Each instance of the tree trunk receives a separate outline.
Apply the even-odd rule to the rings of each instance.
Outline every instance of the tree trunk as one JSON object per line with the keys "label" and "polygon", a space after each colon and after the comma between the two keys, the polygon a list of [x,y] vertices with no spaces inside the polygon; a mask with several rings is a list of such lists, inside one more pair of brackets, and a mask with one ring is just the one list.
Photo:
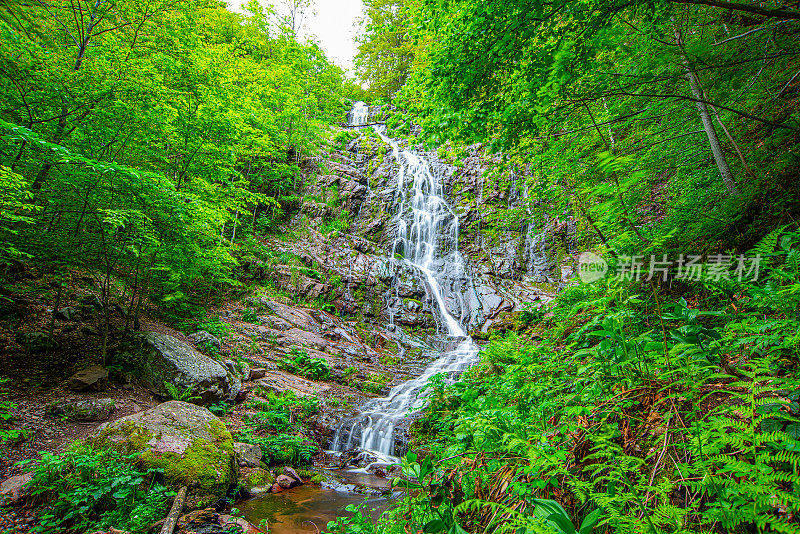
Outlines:
{"label": "tree trunk", "polygon": [[[694,71],[691,67],[687,57],[684,52],[683,57],[683,63],[686,74],[685,76],[690,85],[693,96],[696,100],[696,105],[717,166],[723,181],[730,194],[736,196],[740,195],[740,192],[735,181],[731,170],[723,151],[713,124],[699,79]],[[683,42],[681,33],[673,21],[673,25],[676,42],[683,50]]]}

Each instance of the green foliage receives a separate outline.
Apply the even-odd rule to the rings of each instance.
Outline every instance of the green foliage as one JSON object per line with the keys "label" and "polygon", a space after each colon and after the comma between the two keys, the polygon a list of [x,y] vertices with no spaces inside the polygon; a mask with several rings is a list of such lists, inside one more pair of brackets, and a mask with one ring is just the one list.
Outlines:
{"label": "green foliage", "polygon": [[300,44],[291,33],[274,33],[257,3],[244,15],[230,12],[217,2],[205,0],[153,5],[125,0],[116,2],[58,4],[13,2],[1,8],[0,35],[4,52],[0,58],[0,134],[0,262],[21,261],[86,270],[117,296],[131,301],[119,303],[138,314],[148,297],[165,307],[179,307],[193,297],[235,283],[238,242],[255,233],[257,222],[270,230],[299,207],[300,163],[324,146],[326,125],[340,119],[344,111],[342,70],[330,63],[316,43]]}
{"label": "green foliage", "polygon": [[410,28],[410,17],[409,2],[405,0],[365,0],[364,5],[365,30],[358,38],[359,46],[355,61],[357,71],[361,79],[369,83],[368,95],[373,98],[390,99],[405,83],[410,72],[414,57],[413,39],[409,32]]}
{"label": "green foliage", "polygon": [[328,235],[334,232],[347,232],[351,224],[347,211],[343,211],[334,219],[329,219],[323,220],[319,228],[320,233],[324,235]]}
{"label": "green foliage", "polygon": [[241,317],[242,321],[250,323],[257,323],[258,321],[257,310],[253,308],[247,308],[242,312]]}
{"label": "green foliage", "polygon": [[60,455],[43,452],[40,459],[33,463],[33,478],[30,484],[32,496],[47,499],[47,503],[38,515],[38,530],[42,532],[54,530],[91,531],[115,528],[138,532],[142,532],[153,523],[165,516],[167,499],[172,493],[155,480],[159,472],[153,469],[142,471],[134,466],[135,456],[126,457],[110,450],[95,451],[83,446],[77,446]]}
{"label": "green foliage", "polygon": [[282,433],[276,435],[260,436],[255,436],[251,430],[237,433],[236,440],[243,442],[261,445],[264,461],[269,465],[285,463],[296,465],[305,465],[310,464],[313,456],[318,450],[317,445],[301,435]]}
{"label": "green foliage", "polygon": [[326,530],[326,534],[377,534],[377,529],[371,517],[370,511],[366,502],[357,505],[353,504],[347,505],[343,510],[353,515],[346,517],[339,517],[334,521],[327,522]]}
{"label": "green foliage", "polygon": [[12,380],[4,377],[0,377],[0,445],[4,445],[8,443],[15,443],[27,439],[28,433],[25,429],[13,428],[15,416],[12,412],[17,408],[16,404],[4,398],[9,394],[4,385]]}
{"label": "green foliage", "polygon": [[375,394],[379,394],[385,387],[391,379],[390,375],[383,373],[370,373],[367,377],[367,379],[356,386],[363,391]]}
{"label": "green foliage", "polygon": [[481,362],[451,386],[438,377],[426,388],[429,405],[424,418],[412,427],[413,445],[428,447],[439,461],[407,457],[402,466],[413,492],[380,523],[378,532],[397,532],[396,523],[401,516],[417,531],[446,532],[459,527],[471,532],[632,532],[709,532],[719,527],[728,532],[758,531],[798,532],[800,443],[800,356],[798,307],[800,303],[800,232],[782,231],[756,247],[770,256],[758,282],[702,282],[684,292],[685,297],[642,293],[639,284],[615,281],[571,288],[558,295],[551,307],[555,320],[536,342],[513,333],[493,341],[481,352]]}
{"label": "green foliage", "polygon": [[211,411],[215,416],[222,417],[231,413],[234,409],[234,405],[224,401],[219,402],[208,406],[209,411]]}
{"label": "green foliage", "polygon": [[178,322],[178,328],[187,333],[193,333],[201,331],[205,331],[222,340],[228,337],[233,331],[231,325],[221,320],[219,316],[205,318],[205,310],[202,313],[203,319],[186,319]]}
{"label": "green foliage", "polygon": [[331,370],[330,365],[324,358],[315,357],[313,358],[309,356],[307,351],[293,347],[290,352],[290,355],[285,358],[280,364],[282,368],[290,372],[298,374],[305,377],[317,380],[327,378],[330,374]]}
{"label": "green foliage", "polygon": [[201,400],[201,398],[193,393],[193,387],[189,386],[182,390],[178,387],[168,382],[164,381],[164,385],[170,399],[188,402],[197,402]]}

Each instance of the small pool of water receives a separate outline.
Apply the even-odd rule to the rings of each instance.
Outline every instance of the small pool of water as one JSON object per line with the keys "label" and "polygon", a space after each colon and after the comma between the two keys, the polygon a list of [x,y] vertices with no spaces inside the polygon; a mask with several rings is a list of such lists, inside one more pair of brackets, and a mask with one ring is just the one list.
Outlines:
{"label": "small pool of water", "polygon": [[[327,523],[339,517],[352,515],[344,510],[347,505],[367,502],[368,509],[376,509],[372,513],[374,519],[378,518],[382,512],[386,510],[394,499],[390,496],[372,496],[347,490],[353,487],[346,483],[364,484],[366,478],[370,478],[371,486],[375,483],[374,477],[366,475],[349,478],[340,490],[308,484],[287,490],[277,494],[268,494],[237,502],[236,506],[250,523],[258,527],[262,520],[268,520],[269,534],[296,534],[317,533],[325,531]],[[386,481],[386,489],[390,484]]]}

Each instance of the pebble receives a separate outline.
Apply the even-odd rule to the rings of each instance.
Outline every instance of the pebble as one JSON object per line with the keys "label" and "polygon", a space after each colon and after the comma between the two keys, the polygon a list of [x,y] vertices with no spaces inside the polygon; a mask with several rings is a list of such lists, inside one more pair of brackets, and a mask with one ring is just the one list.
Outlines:
{"label": "pebble", "polygon": [[35,516],[28,511],[24,510],[9,508],[2,508],[0,511],[0,531],[4,534],[28,534],[35,523]]}

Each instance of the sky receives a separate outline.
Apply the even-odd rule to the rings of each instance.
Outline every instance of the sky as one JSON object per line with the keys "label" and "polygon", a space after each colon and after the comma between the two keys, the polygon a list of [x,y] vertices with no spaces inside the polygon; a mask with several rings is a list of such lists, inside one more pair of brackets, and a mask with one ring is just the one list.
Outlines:
{"label": "sky", "polygon": [[[356,24],[362,13],[363,7],[362,0],[315,0],[315,15],[306,17],[300,38],[316,37],[329,60],[344,68],[353,76],[353,59],[357,51],[355,40],[357,32]],[[229,10],[240,12],[242,4],[246,4],[247,0],[228,0]],[[271,3],[280,6],[280,0],[262,0],[262,5]]]}

